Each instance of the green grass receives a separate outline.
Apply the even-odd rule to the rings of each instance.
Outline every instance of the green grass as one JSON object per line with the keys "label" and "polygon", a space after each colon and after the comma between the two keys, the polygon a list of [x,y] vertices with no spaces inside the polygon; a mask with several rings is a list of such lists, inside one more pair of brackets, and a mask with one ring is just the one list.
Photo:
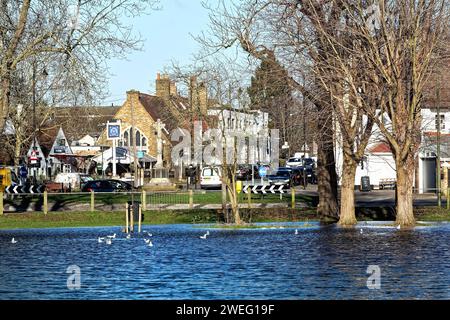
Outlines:
{"label": "green grass", "polygon": [[416,218],[417,220],[434,222],[445,221],[450,221],[450,211],[445,208],[433,207],[422,207],[420,208],[416,208],[415,211]]}
{"label": "green grass", "polygon": [[[39,212],[32,213],[6,214],[0,217],[0,229],[37,228],[75,227],[113,226],[125,226],[125,216],[123,212],[56,212],[51,212],[46,215]],[[144,212],[144,225],[149,224],[172,224],[195,223],[210,223],[216,221],[215,213],[206,210],[196,212],[178,211],[150,211]]]}
{"label": "green grass", "polygon": [[[291,203],[291,195],[289,191],[288,193],[284,194],[280,200],[280,194],[266,194],[268,195],[251,194],[251,203]],[[202,193],[197,191],[194,195],[194,203],[199,204],[218,204],[222,203],[222,192],[208,192]],[[309,196],[296,194],[296,202],[300,202],[309,203],[307,205],[314,206],[315,200],[313,197]],[[248,203],[248,195],[240,192],[239,197],[239,203]]]}
{"label": "green grass", "polygon": [[[56,194],[48,193],[48,203],[51,210],[61,211],[66,210],[73,205],[82,204],[89,206],[91,202],[91,196],[89,193],[81,194]],[[154,193],[148,192],[146,198],[146,202],[149,206],[163,204],[168,205],[185,204],[189,204],[189,194],[186,192],[174,192]],[[4,204],[13,206],[19,211],[25,212],[30,206],[39,211],[43,208],[43,195],[20,195],[12,197],[10,196],[4,200]],[[109,193],[107,194],[95,194],[94,197],[95,206],[120,205],[132,200],[131,194],[115,193]],[[222,196],[221,192],[201,192],[198,191],[194,193],[193,203],[202,205],[213,204],[222,204]],[[291,201],[291,193],[283,195],[282,200],[279,195],[272,194],[263,196],[254,194],[250,196],[252,204],[284,203],[290,205]],[[296,202],[306,203],[310,207],[315,207],[318,201],[313,197],[296,194]],[[247,194],[240,193],[238,201],[242,204],[248,204]],[[133,195],[134,201],[141,201],[141,194],[137,193]]]}
{"label": "green grass", "polygon": [[[33,212],[31,213],[11,213],[0,216],[0,229],[37,228],[80,227],[109,226],[125,226],[125,212],[50,212],[46,215],[40,212]],[[175,210],[145,211],[143,225],[174,224],[218,223],[220,218],[215,210],[201,210]],[[242,218],[252,223],[263,222],[309,221],[314,218],[315,213],[314,210],[296,210],[295,213],[277,212],[270,210],[257,210],[255,209],[250,212],[242,209]]]}

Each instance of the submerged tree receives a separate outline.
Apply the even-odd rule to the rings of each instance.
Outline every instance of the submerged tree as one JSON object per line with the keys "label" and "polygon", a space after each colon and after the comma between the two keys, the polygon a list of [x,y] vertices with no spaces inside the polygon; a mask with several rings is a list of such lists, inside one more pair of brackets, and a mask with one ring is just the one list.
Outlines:
{"label": "submerged tree", "polygon": [[206,47],[216,50],[226,49],[237,45],[254,58],[263,61],[274,57],[288,72],[289,86],[305,99],[311,102],[315,107],[315,115],[317,126],[318,161],[317,165],[318,187],[319,196],[318,213],[324,219],[330,218],[337,221],[338,217],[337,188],[337,179],[335,165],[332,114],[330,107],[330,96],[323,88],[318,79],[309,77],[308,71],[312,64],[305,56],[305,45],[297,49],[281,28],[280,24],[284,23],[284,17],[286,5],[295,7],[295,2],[270,0],[260,1],[236,1],[232,3],[222,1],[215,7],[210,7],[210,31],[197,39]]}
{"label": "submerged tree", "polygon": [[[381,95],[377,113],[367,112],[381,132],[391,148],[396,164],[397,185],[396,189],[397,207],[396,222],[402,226],[413,226],[415,222],[413,211],[413,184],[416,159],[420,142],[422,120],[421,107],[424,91],[424,86],[435,64],[439,59],[439,51],[445,43],[444,38],[449,28],[449,3],[444,0],[418,1],[411,0],[377,0],[372,2],[371,10],[358,3],[339,1],[352,23],[351,33],[355,41],[362,43],[354,53],[374,75],[369,82],[375,83]],[[367,111],[367,105],[361,106]],[[373,16],[370,21],[367,16]]]}

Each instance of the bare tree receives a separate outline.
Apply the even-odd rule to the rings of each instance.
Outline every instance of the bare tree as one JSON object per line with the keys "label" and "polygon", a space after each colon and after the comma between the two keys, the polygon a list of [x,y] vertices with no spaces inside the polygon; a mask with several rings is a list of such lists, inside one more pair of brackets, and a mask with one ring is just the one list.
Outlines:
{"label": "bare tree", "polygon": [[[373,0],[370,13],[361,3],[345,2],[340,2],[352,24],[352,36],[364,46],[358,51],[358,57],[376,76],[371,79],[379,89],[382,94],[378,113],[367,112],[379,129],[390,146],[396,163],[397,185],[396,191],[397,205],[397,215],[396,222],[402,226],[411,226],[415,224],[413,212],[413,184],[416,159],[420,141],[422,120],[421,113],[424,86],[436,62],[440,58],[438,54],[449,26],[449,4],[444,0],[418,1],[406,0]],[[374,16],[368,21],[368,14]]]}
{"label": "bare tree", "polygon": [[[352,32],[351,26],[354,22],[347,18],[348,14],[340,1],[324,1],[320,3],[316,1],[303,1],[292,10],[288,11],[290,16],[300,15],[292,21],[301,21],[303,28],[294,23],[287,34],[294,35],[294,30],[308,30],[308,32],[299,31],[295,35],[299,40],[292,39],[292,43],[297,43],[297,47],[301,47],[302,43],[308,45],[309,56],[314,63],[311,69],[314,78],[318,80],[323,89],[328,92],[331,100],[330,105],[337,125],[335,136],[341,143],[343,157],[341,183],[340,210],[339,225],[351,225],[356,224],[354,190],[356,168],[363,158],[365,151],[373,130],[373,116],[383,94],[379,89],[378,77],[372,69],[366,67],[366,63],[359,59],[365,47],[364,41],[358,40]],[[310,39],[313,33],[314,44]]]}
{"label": "bare tree", "polygon": [[23,64],[38,65],[40,69],[45,67],[52,78],[52,90],[58,90],[61,98],[67,98],[66,102],[75,95],[80,101],[83,96],[86,100],[101,96],[104,90],[105,76],[107,72],[106,60],[112,57],[124,57],[127,53],[140,47],[140,39],[132,34],[132,28],[124,23],[124,16],[136,16],[146,12],[148,8],[153,8],[158,0],[102,0],[98,1],[44,0],[33,1],[27,0],[0,0],[0,128],[3,129],[10,104],[14,74]]}
{"label": "bare tree", "polygon": [[[317,166],[319,199],[318,214],[324,218],[338,219],[337,188],[337,179],[335,166],[332,117],[330,106],[331,101],[329,93],[325,90],[318,79],[308,77],[308,72],[313,62],[308,58],[307,43],[301,42],[292,43],[292,36],[284,24],[287,17],[289,23],[296,22],[298,15],[288,17],[289,12],[296,9],[297,1],[289,1],[267,0],[261,1],[236,1],[230,4],[229,1],[220,1],[217,6],[206,6],[210,11],[210,30],[197,38],[199,42],[213,51],[217,51],[238,46],[254,58],[261,60],[267,59],[273,55],[289,72],[290,85],[315,106],[318,132],[318,162]],[[337,23],[331,15],[330,24]],[[301,79],[308,79],[302,82]]]}
{"label": "bare tree", "polygon": [[[249,70],[242,72],[246,67],[239,64],[234,60],[219,54],[214,56],[204,57],[197,57],[196,62],[189,66],[181,67],[175,62],[169,69],[173,79],[184,85],[187,91],[195,91],[199,88],[191,85],[193,77],[207,89],[207,99],[210,112],[202,113],[199,107],[198,94],[190,94],[190,100],[191,109],[186,111],[185,117],[191,119],[191,124],[196,120],[202,120],[206,128],[213,129],[214,140],[220,142],[214,151],[213,162],[217,160],[221,168],[223,200],[228,199],[224,205],[224,217],[228,216],[227,204],[229,200],[233,223],[238,224],[243,223],[239,209],[239,194],[237,188],[236,174],[243,149],[243,144],[246,144],[244,134],[246,128],[230,128],[227,124],[228,112],[243,112],[248,111],[250,102],[245,89],[248,85],[248,80],[251,74]],[[187,128],[190,132],[193,136],[193,129]],[[203,147],[205,141],[201,141]]]}

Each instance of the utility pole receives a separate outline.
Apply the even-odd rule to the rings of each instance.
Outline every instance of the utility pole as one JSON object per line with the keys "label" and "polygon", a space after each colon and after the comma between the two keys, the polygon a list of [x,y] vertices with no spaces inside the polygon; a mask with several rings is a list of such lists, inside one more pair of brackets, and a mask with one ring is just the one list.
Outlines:
{"label": "utility pole", "polygon": [[[36,67],[36,61],[34,58],[32,65],[32,98],[33,118],[33,136],[32,153],[37,151],[36,150]],[[33,167],[33,183],[35,186],[37,182],[36,173],[36,167]]]}
{"label": "utility pole", "polygon": [[439,82],[436,88],[436,102],[435,102],[437,109],[437,155],[436,164],[437,168],[436,177],[437,190],[438,206],[440,209],[441,205],[441,180],[440,159],[440,133],[441,127],[440,106],[440,84]]}
{"label": "utility pole", "polygon": [[134,120],[134,107],[132,97],[130,99],[131,108],[131,112],[132,128],[131,136],[133,143],[133,157],[134,177],[134,187],[137,188],[138,186],[138,178],[137,174],[138,168],[137,154],[136,143],[135,121]]}

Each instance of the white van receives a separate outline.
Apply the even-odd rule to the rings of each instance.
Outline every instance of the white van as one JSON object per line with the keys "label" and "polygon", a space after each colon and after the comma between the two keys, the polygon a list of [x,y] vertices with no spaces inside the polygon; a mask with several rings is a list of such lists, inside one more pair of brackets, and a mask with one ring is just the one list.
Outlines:
{"label": "white van", "polygon": [[59,173],[55,178],[54,182],[61,184],[63,184],[64,188],[64,189],[75,190],[81,190],[82,186],[87,182],[93,180],[93,178],[88,175],[80,173]]}
{"label": "white van", "polygon": [[204,167],[201,172],[200,181],[200,186],[202,189],[215,188],[221,188],[222,183],[221,174],[221,169],[218,167]]}

